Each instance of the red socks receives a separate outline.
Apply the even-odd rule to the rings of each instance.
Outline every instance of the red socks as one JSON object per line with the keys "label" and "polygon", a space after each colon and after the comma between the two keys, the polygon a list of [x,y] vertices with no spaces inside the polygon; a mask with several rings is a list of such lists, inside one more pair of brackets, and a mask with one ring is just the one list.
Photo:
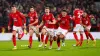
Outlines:
{"label": "red socks", "polygon": [[79,37],[75,34],[77,33],[73,33],[74,37],[77,42],[79,41],[78,38]]}
{"label": "red socks", "polygon": [[29,45],[32,46],[32,36],[30,36],[29,39]]}
{"label": "red socks", "polygon": [[58,47],[60,47],[60,37],[59,39],[58,37],[57,42]]}
{"label": "red socks", "polygon": [[88,33],[89,32],[85,31],[86,38],[89,39]]}
{"label": "red socks", "polygon": [[16,46],[16,36],[14,35],[13,34],[12,39],[13,45]]}
{"label": "red socks", "polygon": [[80,45],[79,44],[79,42],[78,37],[76,33],[73,33],[74,37],[76,41],[76,46]]}
{"label": "red socks", "polygon": [[92,37],[91,33],[89,33],[89,37],[92,39],[90,40],[94,40],[93,35]]}
{"label": "red socks", "polygon": [[52,44],[53,40],[51,41],[50,42],[50,46],[52,46]]}
{"label": "red socks", "polygon": [[83,34],[80,34],[80,46],[82,46],[83,40]]}
{"label": "red socks", "polygon": [[87,31],[85,31],[85,33],[88,40],[90,36],[91,40],[94,40],[93,36],[91,35],[92,34]]}
{"label": "red socks", "polygon": [[60,42],[57,42],[58,47],[60,47]]}
{"label": "red socks", "polygon": [[46,45],[48,41],[48,36],[46,36],[45,43]]}
{"label": "red socks", "polygon": [[44,40],[44,35],[42,33],[41,35],[40,39],[41,37],[41,42],[45,41]]}
{"label": "red socks", "polygon": [[77,47],[80,43],[80,47],[82,45],[83,41],[83,34],[80,34],[80,41],[79,43],[78,37],[75,32],[74,34],[73,32],[74,37],[77,42],[76,43]]}
{"label": "red socks", "polygon": [[[46,35],[41,34],[41,41],[44,42],[45,40],[45,44],[47,44],[48,40],[48,36]],[[44,39],[44,38],[45,38],[46,39]]]}

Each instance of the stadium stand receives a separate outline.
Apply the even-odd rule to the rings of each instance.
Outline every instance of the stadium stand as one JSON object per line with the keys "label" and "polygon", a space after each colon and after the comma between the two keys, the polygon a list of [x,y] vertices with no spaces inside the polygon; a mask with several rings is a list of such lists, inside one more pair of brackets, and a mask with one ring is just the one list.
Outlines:
{"label": "stadium stand", "polygon": [[[0,33],[2,31],[2,27],[3,28],[7,29],[7,26],[9,19],[8,15],[10,11],[10,7],[13,5],[16,5],[19,11],[20,10],[22,13],[27,14],[29,12],[29,8],[32,4],[33,5],[38,13],[40,22],[41,22],[41,18],[44,12],[43,9],[44,11],[44,7],[49,6],[51,8],[51,12],[53,13],[56,18],[57,14],[59,14],[62,9],[67,9],[68,13],[71,15],[73,15],[73,11],[76,6],[78,6],[85,11],[86,11],[91,15],[92,15],[91,19],[92,27],[91,31],[99,31],[100,33],[100,9],[99,11],[97,7],[96,9],[96,5],[95,2],[99,2],[99,0],[94,0],[96,1],[92,0],[0,0]],[[27,21],[27,25],[28,23],[28,17],[26,17]],[[6,31],[7,33],[7,30]]]}

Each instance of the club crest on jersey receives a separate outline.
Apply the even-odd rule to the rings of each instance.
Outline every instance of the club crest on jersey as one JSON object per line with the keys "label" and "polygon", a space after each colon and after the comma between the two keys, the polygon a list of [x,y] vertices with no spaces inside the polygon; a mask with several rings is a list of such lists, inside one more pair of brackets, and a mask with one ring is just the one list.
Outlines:
{"label": "club crest on jersey", "polygon": [[14,17],[14,21],[17,21],[16,17],[15,19]]}
{"label": "club crest on jersey", "polygon": [[49,23],[51,21],[48,20],[45,22]]}
{"label": "club crest on jersey", "polygon": [[60,22],[64,24],[66,22],[64,21]]}
{"label": "club crest on jersey", "polygon": [[16,16],[18,16],[17,13]]}
{"label": "club crest on jersey", "polygon": [[88,24],[88,21],[84,22],[87,24]]}
{"label": "club crest on jersey", "polygon": [[33,21],[33,19],[34,18],[30,17],[30,20]]}

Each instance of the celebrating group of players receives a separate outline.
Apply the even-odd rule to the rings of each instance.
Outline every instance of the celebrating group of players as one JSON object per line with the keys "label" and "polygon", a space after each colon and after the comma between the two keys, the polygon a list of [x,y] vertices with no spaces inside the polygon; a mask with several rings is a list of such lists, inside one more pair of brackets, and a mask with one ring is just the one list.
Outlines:
{"label": "celebrating group of players", "polygon": [[[78,8],[75,8],[74,12],[73,13],[73,17],[72,17],[68,15],[66,10],[62,10],[60,14],[59,14],[56,19],[52,13],[50,13],[50,9],[49,7],[45,7],[45,12],[42,17],[42,22],[39,24],[38,16],[36,11],[35,10],[33,6],[31,7],[30,8],[30,13],[29,11],[28,16],[30,20],[30,22],[28,26],[29,28],[29,43],[28,47],[31,48],[32,46],[32,37],[34,37],[33,34],[34,32],[38,38],[38,39],[40,42],[39,48],[40,47],[44,46],[42,47],[46,48],[47,47],[48,39],[50,40],[50,45],[49,49],[52,49],[52,42],[55,41],[57,42],[58,48],[57,50],[60,50],[61,46],[60,45],[60,40],[62,40],[63,44],[62,42],[62,46],[65,46],[64,40],[65,40],[66,35],[68,32],[70,28],[70,20],[73,20],[74,21],[73,34],[76,41],[76,44],[72,46],[82,46],[83,40],[83,33],[84,31],[87,38],[87,44],[90,37],[92,41],[93,39],[94,44],[93,42],[94,47],[96,45],[96,41],[95,40],[89,31],[90,31],[91,27],[90,19],[89,15],[85,12]],[[23,36],[24,35],[23,28],[26,29],[26,20],[24,15],[22,14],[24,13],[19,12],[15,6],[12,6],[11,9],[11,13],[9,15],[9,20],[8,29],[9,31],[11,27],[10,27],[13,23],[12,39],[12,43],[13,41],[14,48],[13,48],[14,50],[17,49],[16,44],[16,34],[18,31],[18,39],[21,39]],[[80,39],[78,39],[77,32],[81,33],[80,34]],[[39,33],[39,28],[40,28],[43,27],[40,32]]]}

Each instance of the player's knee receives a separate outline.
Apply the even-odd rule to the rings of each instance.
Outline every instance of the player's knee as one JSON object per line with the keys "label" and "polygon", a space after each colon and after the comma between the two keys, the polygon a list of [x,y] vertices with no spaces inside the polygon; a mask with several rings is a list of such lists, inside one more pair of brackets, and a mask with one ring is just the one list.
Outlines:
{"label": "player's knee", "polygon": [[60,34],[60,38],[62,38],[63,40],[64,36],[63,34],[62,34]]}
{"label": "player's knee", "polygon": [[46,35],[46,32],[42,32],[43,35]]}
{"label": "player's knee", "polygon": [[29,34],[32,35],[33,35],[34,31],[33,30],[29,30]]}
{"label": "player's knee", "polygon": [[42,29],[41,33],[42,31],[42,35],[43,33],[45,35],[47,31],[44,29]]}
{"label": "player's knee", "polygon": [[44,28],[40,31],[45,32],[46,32],[46,29]]}
{"label": "player's knee", "polygon": [[16,31],[11,32],[14,34],[12,35],[16,35]]}
{"label": "player's knee", "polygon": [[29,29],[29,32],[32,32],[33,30],[34,29]]}
{"label": "player's knee", "polygon": [[83,31],[80,31],[80,34],[83,34]]}

